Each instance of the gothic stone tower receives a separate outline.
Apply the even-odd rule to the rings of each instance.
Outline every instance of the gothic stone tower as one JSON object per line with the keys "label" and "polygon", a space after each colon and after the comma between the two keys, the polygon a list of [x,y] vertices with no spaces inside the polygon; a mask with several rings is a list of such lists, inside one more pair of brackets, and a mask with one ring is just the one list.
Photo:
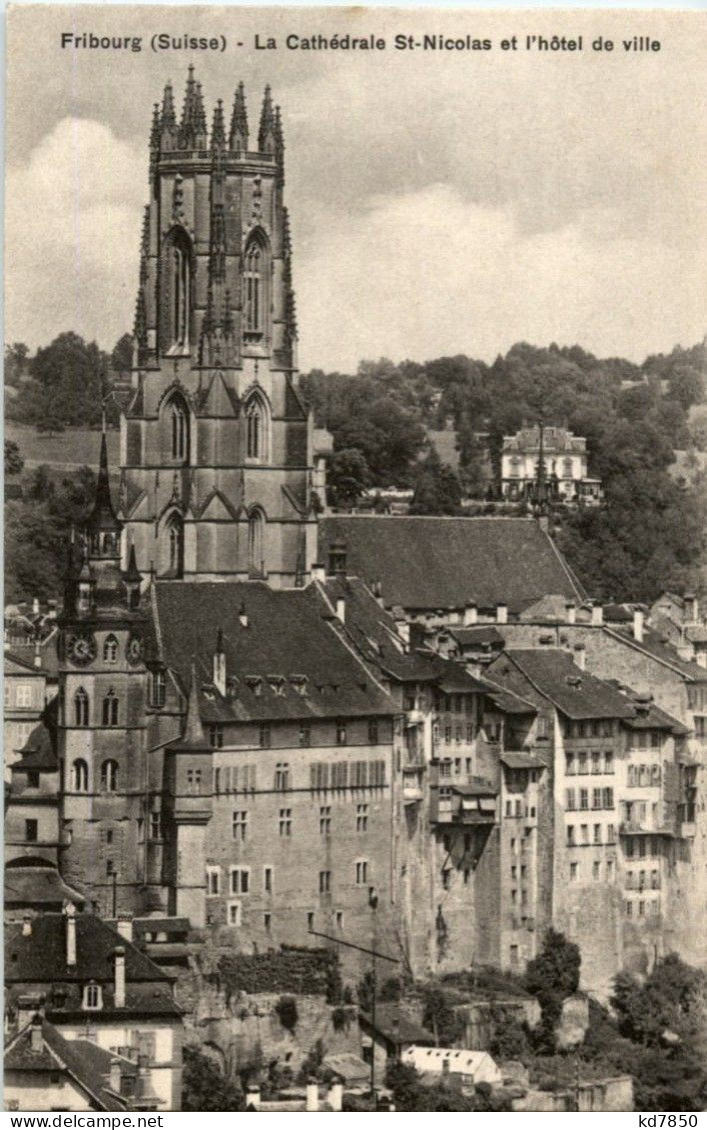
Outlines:
{"label": "gothic stone tower", "polygon": [[211,580],[266,578],[276,587],[303,584],[316,554],[316,519],[312,503],[312,423],[296,384],[296,329],[288,216],[283,202],[284,145],[279,111],[266,88],[256,147],[249,147],[249,128],[242,84],[237,88],[228,132],[219,100],[208,133],[201,89],[190,66],[181,120],[177,124],[171,84],[166,85],[162,106],[155,105],[150,142],[150,201],[145,210],[135,328],[133,394],[122,419],[120,513],[127,529],[122,551],[125,565],[131,544],[143,571],[152,566],[157,577]]}
{"label": "gothic stone tower", "polygon": [[104,914],[123,909],[134,909],[134,890],[149,883],[144,815],[146,714],[145,709],[146,672],[144,658],[146,616],[140,600],[141,577],[131,549],[127,570],[120,570],[121,523],[116,516],[110,497],[105,433],[103,434],[95,505],[80,533],[80,549],[72,543],[62,612],[59,621],[59,683],[58,746],[62,776],[61,794],[63,826],[62,873],[83,888]]}

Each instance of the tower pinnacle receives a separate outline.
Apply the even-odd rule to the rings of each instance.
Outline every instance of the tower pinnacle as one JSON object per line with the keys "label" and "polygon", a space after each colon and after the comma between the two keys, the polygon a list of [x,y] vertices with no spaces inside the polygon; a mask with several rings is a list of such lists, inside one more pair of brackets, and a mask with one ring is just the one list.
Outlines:
{"label": "tower pinnacle", "polygon": [[258,148],[261,153],[274,153],[276,148],[276,131],[275,116],[271,94],[271,89],[268,84],[265,88],[260,120],[258,140]]}
{"label": "tower pinnacle", "polygon": [[231,150],[239,151],[240,150],[247,151],[249,134],[243,82],[239,82],[235,94],[229,134],[229,146]]}

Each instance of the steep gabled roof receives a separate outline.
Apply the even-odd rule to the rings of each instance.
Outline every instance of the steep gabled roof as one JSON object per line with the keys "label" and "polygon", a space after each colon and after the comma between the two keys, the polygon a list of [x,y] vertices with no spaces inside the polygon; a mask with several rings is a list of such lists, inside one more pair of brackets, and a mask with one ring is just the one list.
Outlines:
{"label": "steep gabled roof", "polygon": [[87,1040],[66,1040],[53,1025],[45,1019],[41,1021],[42,1047],[36,1051],[32,1049],[31,1038],[33,1022],[24,1027],[6,1046],[4,1054],[4,1071],[65,1071],[81,1089],[89,1095],[95,1105],[95,1109],[111,1111],[123,1111],[129,1108],[127,1101],[110,1090],[108,1086],[112,1059],[120,1058],[122,1075],[137,1075],[136,1065],[124,1057],[118,1057]]}
{"label": "steep gabled roof", "polygon": [[671,644],[649,628],[644,629],[643,637],[640,642],[635,640],[633,634],[628,630],[613,626],[609,627],[605,626],[604,630],[639,650],[644,652],[665,665],[672,668],[692,682],[707,682],[707,669],[701,667],[697,663],[682,659],[675,648]]}
{"label": "steep gabled roof", "polygon": [[635,709],[631,702],[613,686],[577,666],[568,652],[558,649],[509,649],[490,665],[491,677],[502,682],[513,667],[522,674],[531,685],[552,703],[562,714],[572,719],[609,718],[630,718],[635,716]]}
{"label": "steep gabled roof", "polygon": [[125,968],[126,984],[159,982],[170,983],[171,979],[136,947],[96,915],[88,913],[75,914],[76,934],[76,965],[66,966],[66,917],[59,913],[46,913],[32,919],[31,933],[25,935],[22,923],[9,923],[5,929],[5,979],[9,984],[27,981],[45,983],[77,981],[83,983],[92,980],[99,982],[111,981],[113,974],[113,960],[116,947],[123,946],[125,953]]}
{"label": "steep gabled roof", "polygon": [[322,518],[319,527],[319,558],[327,562],[330,543],[345,542],[347,551],[347,570],[370,583],[381,581],[385,606],[399,605],[406,609],[445,609],[462,607],[470,600],[487,609],[503,602],[515,614],[550,592],[575,600],[584,599],[584,593],[549,536],[535,520],[519,518],[465,518],[364,515],[335,515]]}
{"label": "steep gabled roof", "polygon": [[[294,589],[274,589],[262,582],[157,582],[153,589],[154,640],[159,642],[162,661],[177,674],[184,693],[190,685],[190,658],[194,657],[201,682],[200,713],[203,721],[291,719],[393,713],[393,703],[364,662],[332,626],[332,610],[315,585]],[[213,658],[218,631],[226,658],[228,693],[222,696],[213,686]]]}

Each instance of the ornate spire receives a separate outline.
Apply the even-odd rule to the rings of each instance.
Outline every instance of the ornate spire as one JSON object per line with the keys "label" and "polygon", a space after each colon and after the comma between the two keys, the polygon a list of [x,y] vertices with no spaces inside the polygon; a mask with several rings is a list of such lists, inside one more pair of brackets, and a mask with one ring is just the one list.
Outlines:
{"label": "ornate spire", "polygon": [[173,130],[176,126],[176,116],[173,95],[173,88],[170,80],[166,85],[164,89],[161,118],[161,128],[163,132],[166,130]]}
{"label": "ornate spire", "polygon": [[275,149],[276,162],[278,174],[277,180],[280,185],[284,184],[284,160],[285,148],[281,117],[280,107],[276,105],[274,116],[274,127]]}
{"label": "ornate spire", "polygon": [[146,303],[144,286],[141,284],[138,289],[134,320],[133,335],[140,349],[145,349],[147,346],[147,324]]}
{"label": "ornate spire", "polygon": [[140,583],[142,579],[142,575],[138,569],[136,561],[135,547],[132,541],[130,547],[127,570],[124,574],[125,582]]}
{"label": "ornate spire", "polygon": [[211,149],[225,148],[226,142],[222,100],[220,98],[217,102],[214,110],[211,134]]}
{"label": "ornate spire", "polygon": [[260,121],[258,140],[258,148],[261,153],[274,153],[276,148],[275,123],[275,117],[271,95],[271,89],[268,84],[265,89]]}
{"label": "ornate spire", "polygon": [[108,462],[106,433],[104,424],[102,432],[99,464],[94,505],[93,509],[86,523],[86,528],[89,532],[104,531],[120,532],[122,526],[115,513],[111,500]]}
{"label": "ornate spire", "polygon": [[[188,69],[188,75],[179,130],[180,144],[185,148],[194,148],[196,141],[196,135],[198,128],[199,109],[198,104],[197,85],[193,76],[195,68],[191,64]],[[203,113],[203,104],[200,111]]]}
{"label": "ornate spire", "polygon": [[161,133],[160,110],[159,103],[155,102],[153,106],[153,112],[149,144],[151,149],[159,149],[160,145]]}
{"label": "ornate spire", "polygon": [[194,107],[194,121],[197,134],[206,136],[208,131],[206,114],[203,100],[202,87],[200,82],[196,82],[195,86]]}
{"label": "ornate spire", "polygon": [[247,151],[249,134],[243,82],[239,82],[235,94],[229,134],[229,149],[237,151],[241,150]]}
{"label": "ornate spire", "polygon": [[147,282],[148,271],[147,264],[147,260],[149,248],[149,214],[150,216],[149,204],[144,207],[142,231],[141,236],[140,261],[140,283],[143,284]]}

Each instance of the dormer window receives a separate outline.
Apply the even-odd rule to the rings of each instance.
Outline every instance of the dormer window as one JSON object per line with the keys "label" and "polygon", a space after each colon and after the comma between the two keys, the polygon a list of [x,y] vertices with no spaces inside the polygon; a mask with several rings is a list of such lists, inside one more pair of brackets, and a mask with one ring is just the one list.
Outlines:
{"label": "dormer window", "polygon": [[82,1007],[86,1010],[99,1010],[103,1007],[102,994],[102,990],[101,985],[91,982],[84,986]]}

